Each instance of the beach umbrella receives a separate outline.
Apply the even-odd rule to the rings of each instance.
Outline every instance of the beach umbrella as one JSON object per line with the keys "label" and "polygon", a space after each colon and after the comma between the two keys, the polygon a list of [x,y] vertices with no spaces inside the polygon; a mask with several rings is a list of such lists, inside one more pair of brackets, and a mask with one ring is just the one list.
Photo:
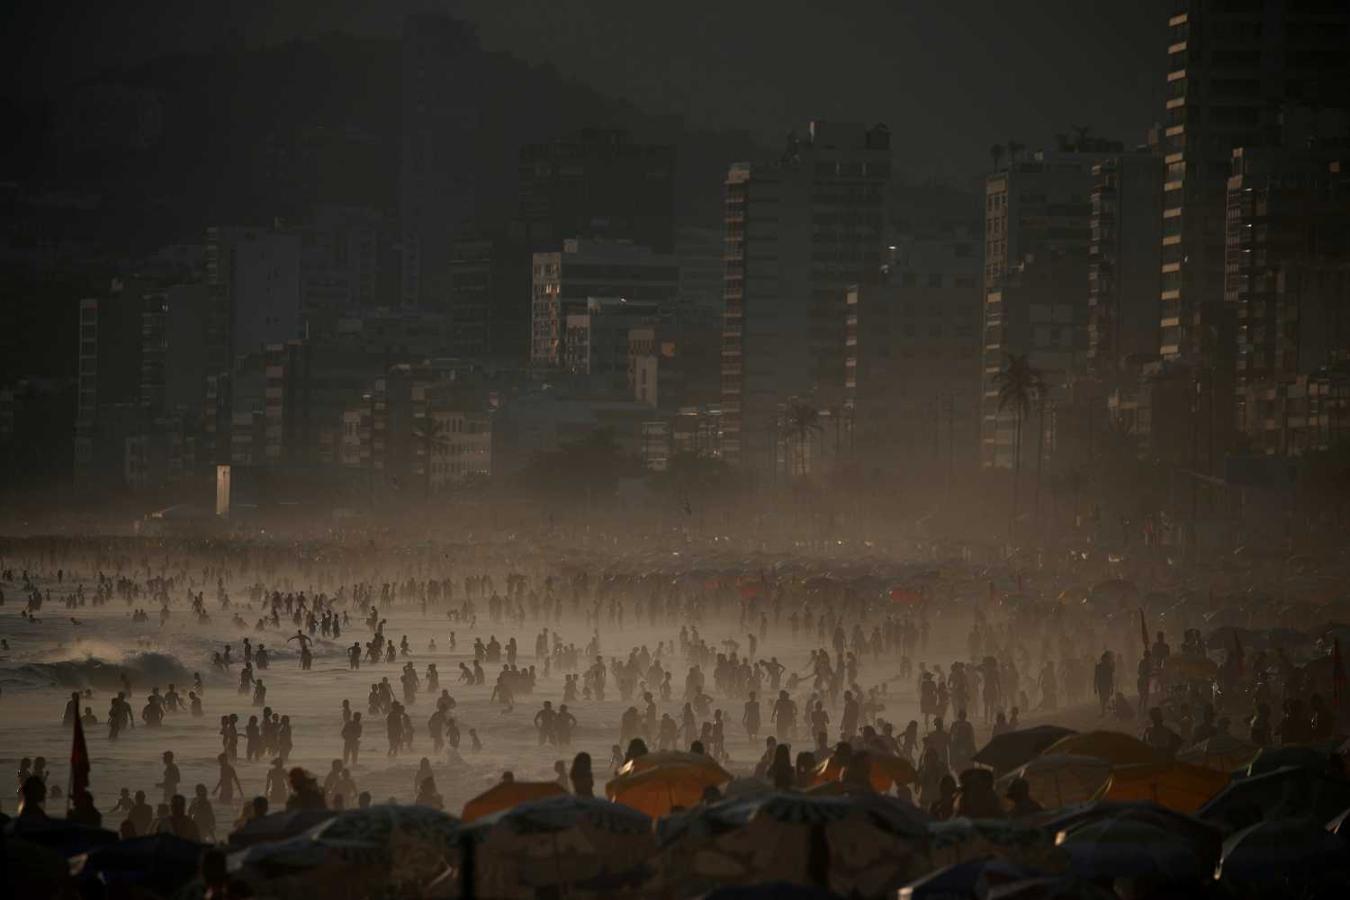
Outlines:
{"label": "beach umbrella", "polygon": [[1065,736],[1042,751],[1042,756],[1059,754],[1096,757],[1115,765],[1127,765],[1157,762],[1158,754],[1137,738],[1120,732],[1104,730],[1097,730]]}
{"label": "beach umbrella", "polygon": [[750,885],[727,885],[715,888],[700,896],[702,900],[844,900],[841,896],[823,888],[784,882],[764,882]]}
{"label": "beach umbrella", "polygon": [[995,819],[980,820],[963,817],[929,823],[929,857],[935,867],[948,866],[992,855],[1025,866],[1052,873],[1066,871],[1068,862],[1067,855],[1053,844],[1053,837],[1040,829],[1011,820]]}
{"label": "beach umbrella", "polygon": [[1117,896],[1113,891],[1089,881],[1069,876],[1030,879],[996,887],[988,891],[981,900],[1117,900]]}
{"label": "beach umbrella", "polygon": [[645,864],[657,848],[650,818],[636,810],[599,799],[562,795],[524,803],[480,819],[463,830],[479,843],[476,859],[476,885],[481,895],[496,897],[534,897],[537,891],[595,883],[600,879],[616,880]]}
{"label": "beach umbrella", "polygon": [[501,781],[466,802],[462,812],[462,820],[467,823],[528,801],[537,800],[567,793],[556,781]]}
{"label": "beach umbrella", "polygon": [[763,796],[724,801],[684,813],[659,827],[662,883],[683,893],[695,893],[700,886],[780,881],[803,885],[819,884],[827,877],[829,889],[845,895],[875,896],[900,886],[928,865],[922,851],[929,835],[920,818],[897,799],[872,795],[833,797],[777,792]]}
{"label": "beach umbrella", "polygon": [[68,861],[58,851],[21,839],[7,836],[0,843],[3,860],[0,864],[0,896],[19,898],[52,898],[76,896],[70,877]]}
{"label": "beach umbrella", "polygon": [[[909,784],[916,780],[917,774],[911,763],[900,757],[889,754],[866,752],[869,781],[874,790],[884,793],[894,785],[902,785]],[[816,766],[810,777],[810,785],[820,785],[838,781],[843,773],[843,767],[835,756],[831,755]]]}
{"label": "beach umbrella", "polygon": [[722,788],[723,795],[728,798],[735,798],[759,796],[773,791],[772,785],[758,778],[748,777],[735,777]]}
{"label": "beach umbrella", "polygon": [[1350,841],[1350,807],[1326,824],[1326,830]]}
{"label": "beach umbrella", "polygon": [[390,893],[419,893],[447,871],[456,852],[459,823],[454,817],[426,806],[384,804],[344,811],[287,840],[255,844],[229,856],[229,869],[268,896],[310,898],[321,895],[355,900],[379,891]]}
{"label": "beach umbrella", "polygon": [[1288,767],[1295,767],[1324,774],[1329,768],[1334,747],[1329,744],[1319,746],[1308,746],[1298,745],[1275,747],[1262,747],[1247,767],[1247,775],[1260,775]]}
{"label": "beach umbrella", "polygon": [[1324,823],[1350,805],[1350,780],[1303,768],[1288,766],[1274,771],[1235,780],[1199,810],[1198,815],[1203,819],[1218,823],[1229,830],[1237,830],[1262,821],[1270,821],[1287,818],[1308,818]]}
{"label": "beach umbrella", "polygon": [[70,859],[70,873],[81,881],[95,879],[106,885],[116,884],[141,886],[167,896],[197,876],[201,855],[206,845],[167,833],[158,833],[107,844]]}
{"label": "beach umbrella", "polygon": [[897,894],[897,900],[956,900],[961,897],[975,900],[984,896],[993,888],[1015,882],[1044,875],[1044,872],[992,856],[987,856],[942,868],[904,886]]}
{"label": "beach umbrella", "polygon": [[658,751],[636,757],[623,764],[615,775],[623,776],[658,768],[689,767],[705,770],[727,781],[732,777],[716,760],[707,755],[681,751]]}
{"label": "beach umbrella", "polygon": [[1195,812],[1229,783],[1229,775],[1215,770],[1178,761],[1115,767],[1097,798],[1116,801],[1147,800],[1168,808],[1187,813]]}
{"label": "beach umbrella", "polygon": [[1065,810],[1041,823],[1040,827],[1051,836],[1094,822],[1111,819],[1141,822],[1171,833],[1185,841],[1209,867],[1218,862],[1224,837],[1217,827],[1192,816],[1146,801],[1121,802],[1098,800]]}
{"label": "beach umbrella", "polygon": [[1249,765],[1260,749],[1255,745],[1229,734],[1217,734],[1212,737],[1188,747],[1177,754],[1177,759],[1183,762],[1202,766],[1223,772],[1229,772]]}
{"label": "beach umbrella", "polygon": [[1054,808],[1087,801],[1097,793],[1108,780],[1112,771],[1111,763],[1094,756],[1059,754],[1047,754],[1035,758],[999,779],[999,791],[1005,791],[1011,782],[1019,778],[1028,782],[1029,794],[1044,806]]}
{"label": "beach umbrella", "polygon": [[1309,887],[1338,885],[1343,889],[1350,881],[1350,855],[1343,840],[1312,821],[1301,819],[1286,819],[1258,823],[1236,833],[1226,841],[1217,874],[1222,884],[1238,895],[1274,896],[1278,893],[1288,896],[1305,896]]}
{"label": "beach umbrella", "polygon": [[1068,854],[1073,872],[1083,878],[1096,879],[1110,879],[1124,877],[1148,877],[1170,882],[1190,882],[1205,879],[1212,871],[1192,848],[1169,831],[1144,822],[1110,818],[1083,824],[1058,834],[1055,843]]}
{"label": "beach umbrella", "polygon": [[335,811],[324,809],[298,809],[272,813],[249,820],[229,835],[227,842],[230,849],[240,849],[260,843],[280,841],[300,834],[336,815]]}
{"label": "beach umbrella", "polygon": [[6,838],[15,838],[53,850],[67,858],[117,841],[119,835],[109,830],[83,825],[63,819],[18,816],[3,825]]}
{"label": "beach umbrella", "polygon": [[1029,761],[1058,740],[1077,733],[1071,729],[1053,725],[1041,725],[1015,731],[1011,731],[995,736],[973,756],[973,761],[991,767],[997,774],[1010,771]]}
{"label": "beach umbrella", "polygon": [[654,818],[666,815],[676,809],[692,807],[702,802],[704,792],[711,787],[719,787],[731,780],[731,776],[718,766],[672,764],[657,766],[617,776],[606,784],[606,796],[611,800],[634,808]]}

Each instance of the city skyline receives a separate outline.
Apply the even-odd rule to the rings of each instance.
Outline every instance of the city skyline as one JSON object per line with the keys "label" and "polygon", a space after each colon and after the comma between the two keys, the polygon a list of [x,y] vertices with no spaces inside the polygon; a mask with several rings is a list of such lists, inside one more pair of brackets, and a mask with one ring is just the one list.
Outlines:
{"label": "city skyline", "polygon": [[[1111,60],[1128,30],[1105,40],[1078,13],[1041,5],[991,47],[981,42],[1011,7],[966,6],[977,22],[900,4],[831,17],[815,40],[829,52],[779,73],[816,11],[755,18],[753,3],[701,20],[691,7],[660,40],[676,40],[695,22],[743,34],[745,58],[709,69],[722,87],[714,101],[698,79],[668,86],[706,116],[641,105],[644,81],[625,70],[635,37],[599,82],[530,48],[530,29],[572,14],[548,52],[582,39],[593,51],[624,30],[659,30],[662,19],[633,11],[596,23],[609,6],[552,6],[524,25],[477,4],[410,4],[376,14],[339,4],[320,35],[295,5],[266,17],[250,7],[204,43],[203,22],[174,31],[175,13],[153,18],[156,41],[96,53],[14,108],[21,126],[8,160],[0,442],[11,460],[28,459],[20,434],[49,428],[72,469],[32,460],[11,470],[11,489],[59,485],[172,499],[196,497],[229,466],[238,491],[286,477],[329,504],[425,501],[485,484],[502,493],[551,487],[568,452],[613,454],[607,473],[652,486],[687,453],[757,490],[813,481],[859,492],[870,479],[931,492],[963,471],[1011,479],[1013,512],[1027,459],[1037,484],[1101,465],[1104,445],[1130,459],[1180,509],[1176,483],[1190,484],[1192,518],[1245,459],[1331,451],[1342,439],[1350,345],[1342,320],[1350,213],[1341,209],[1349,157],[1350,11],[1315,0],[1201,0],[1130,9],[1130,21],[1153,32],[1146,68]],[[903,57],[901,34],[848,35],[869,20],[903,23],[904,40],[949,26],[958,29],[922,90],[876,97],[875,51],[917,72],[933,60]],[[1040,65],[1070,66],[1087,45],[1128,101],[1083,98],[1043,86]],[[35,54],[80,47],[97,17],[33,30]],[[1088,112],[1120,122],[1158,84],[1151,126],[1107,131]],[[726,34],[672,60],[654,54],[650,70],[724,52]],[[946,105],[949,114],[910,116],[895,100]],[[933,179],[924,157],[941,155],[961,176]],[[473,420],[473,445],[449,437],[446,424]],[[1013,83],[1023,106],[983,110]],[[791,113],[786,129],[766,139],[763,117]],[[830,66],[842,46],[856,50],[857,66]],[[998,137],[964,136],[973,115]],[[782,112],[754,100],[770,90]],[[1005,58],[1018,77],[994,77]]]}

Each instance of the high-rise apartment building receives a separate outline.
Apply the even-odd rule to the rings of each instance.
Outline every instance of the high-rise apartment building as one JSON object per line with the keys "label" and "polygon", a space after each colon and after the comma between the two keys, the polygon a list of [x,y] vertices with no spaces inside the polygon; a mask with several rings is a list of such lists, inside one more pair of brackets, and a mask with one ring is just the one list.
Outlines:
{"label": "high-rise apartment building", "polygon": [[211,372],[227,372],[238,355],[259,351],[264,345],[283,342],[302,337],[304,333],[303,292],[301,237],[299,233],[275,228],[231,227],[211,227],[207,229],[206,282],[211,295],[208,324],[208,367]]}
{"label": "high-rise apartment building", "polygon": [[567,239],[557,251],[533,254],[532,291],[531,365],[540,370],[559,369],[566,361],[567,315],[585,311],[588,298],[607,297],[666,304],[674,297],[678,284],[678,268],[673,257],[633,244],[599,240]]}
{"label": "high-rise apartment building", "polygon": [[1344,159],[1329,159],[1317,151],[1240,148],[1234,151],[1234,172],[1228,183],[1226,298],[1237,316],[1237,376],[1239,388],[1265,380],[1285,381],[1336,362],[1350,360],[1350,151]]}
{"label": "high-rise apartment building", "polygon": [[886,127],[812,121],[805,136],[792,138],[781,160],[767,165],[740,163],[731,167],[724,184],[725,272],[722,355],[722,451],[729,460],[766,472],[776,465],[778,446],[776,425],[781,407],[793,397],[821,408],[843,406],[845,373],[846,290],[853,285],[870,285],[880,282],[884,228],[884,197],[891,173],[890,134]]}
{"label": "high-rise apartment building", "polygon": [[849,288],[846,376],[846,419],[851,425],[850,440],[854,455],[867,469],[892,474],[899,468],[929,474],[970,462],[977,444],[979,422],[981,321],[980,256],[978,240],[963,238],[900,239],[890,254],[887,284]]}
{"label": "high-rise apartment building", "polygon": [[985,200],[984,289],[996,290],[1008,273],[1029,256],[1051,255],[1063,252],[1087,252],[1091,242],[1093,166],[1113,155],[1108,152],[1080,152],[1038,151],[1028,157],[1012,159],[985,178]]}
{"label": "high-rise apartment building", "polygon": [[1350,406],[1350,131],[1346,110],[1287,108],[1282,116],[1285,133],[1281,146],[1235,149],[1227,196],[1225,282],[1225,301],[1236,317],[1236,423],[1247,447],[1253,452],[1288,455],[1329,447],[1342,439]]}
{"label": "high-rise apartment building", "polygon": [[127,440],[142,432],[146,418],[142,398],[143,352],[143,315],[148,304],[147,291],[153,286],[137,279],[115,279],[106,294],[81,300],[79,311],[78,369],[74,448],[74,472],[76,485],[109,487],[123,483]]}
{"label": "high-rise apartment building", "polygon": [[1088,322],[1087,349],[1089,369],[1099,377],[1110,378],[1118,373],[1128,360],[1155,357],[1158,351],[1160,261],[1159,257],[1163,166],[1161,157],[1145,149],[1099,161],[1092,168],[1088,293]]}
{"label": "high-rise apartment building", "polygon": [[[1016,414],[1012,408],[1000,407],[998,378],[1012,354],[1025,355],[1044,375],[1052,393],[1056,393],[1085,368],[1088,339],[1088,262],[1092,241],[1094,166],[1121,156],[1121,144],[1095,139],[1086,148],[1036,152],[1028,157],[1014,158],[986,177],[984,301],[981,371],[981,455],[984,465],[1009,466],[1015,454]],[[1023,441],[1029,440],[1034,429],[1023,427]]]}
{"label": "high-rise apartment building", "polygon": [[593,297],[577,312],[569,313],[566,322],[567,332],[565,366],[568,372],[582,380],[590,391],[600,395],[621,396],[629,393],[629,372],[631,333],[636,329],[653,326],[657,312],[657,304],[652,302]]}
{"label": "high-rise apartment building", "polygon": [[[1000,406],[998,375],[1011,355],[1026,355],[1031,366],[1040,371],[1047,390],[1034,400],[1050,412],[1050,418],[1034,412],[1035,424],[1023,419],[1022,441],[1040,445],[1035,428],[1042,427],[1051,435],[1054,408],[1067,400],[1066,388],[1086,366],[1087,340],[1087,306],[1084,288],[1088,272],[1086,252],[1066,250],[1026,257],[1015,269],[1005,273],[997,288],[985,292],[984,305],[981,449],[984,466],[1011,467],[1016,456],[1017,412],[1012,406]],[[1045,438],[1053,450],[1053,436]]]}
{"label": "high-rise apartment building", "polygon": [[1342,0],[1176,0],[1169,20],[1165,146],[1165,172],[1160,299],[1160,352],[1165,359],[1182,358],[1207,367],[1232,368],[1233,311],[1224,300],[1224,252],[1227,181],[1234,147],[1263,147],[1278,133],[1280,112],[1287,104],[1343,106],[1350,86],[1350,5]]}
{"label": "high-rise apartment building", "polygon": [[452,324],[451,355],[464,359],[492,358],[506,364],[523,365],[529,357],[531,304],[530,297],[531,256],[524,241],[506,234],[464,236],[452,243],[450,262],[450,295],[446,309]]}

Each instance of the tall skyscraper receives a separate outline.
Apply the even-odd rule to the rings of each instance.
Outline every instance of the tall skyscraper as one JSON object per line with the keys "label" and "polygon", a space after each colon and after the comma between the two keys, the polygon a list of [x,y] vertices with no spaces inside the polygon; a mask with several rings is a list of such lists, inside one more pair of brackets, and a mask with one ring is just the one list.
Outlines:
{"label": "tall skyscraper", "polygon": [[[1234,147],[1261,148],[1280,143],[1284,111],[1291,106],[1344,106],[1350,91],[1350,4],[1337,0],[1179,0],[1169,20],[1160,301],[1160,354],[1177,397],[1171,404],[1190,406],[1189,430],[1202,434],[1203,454],[1192,450],[1190,463],[1212,475],[1236,441],[1238,329],[1237,308],[1226,300],[1224,283],[1227,188]],[[1169,440],[1155,424],[1152,428],[1155,445]]]}
{"label": "tall skyscraper", "polygon": [[[1032,365],[1042,370],[1053,397],[1045,398],[1048,404],[1056,402],[1061,388],[1086,367],[1089,251],[1092,245],[1093,166],[1118,156],[1122,148],[1118,143],[1096,140],[1086,149],[1039,151],[1027,157],[1013,159],[986,177],[984,304],[981,374],[981,454],[985,466],[1011,466],[1015,453],[1016,415],[1012,407],[1000,407],[998,377],[1012,354],[1027,355]],[[1036,432],[1024,424],[1022,431],[1024,442]]]}
{"label": "tall skyscraper", "polygon": [[1088,293],[1088,366],[1099,378],[1113,379],[1127,360],[1157,356],[1158,348],[1159,249],[1163,166],[1161,158],[1145,148],[1103,160],[1092,167],[1092,174]]}
{"label": "tall skyscraper", "polygon": [[79,314],[78,375],[74,446],[74,473],[77,486],[104,488],[125,483],[126,441],[143,431],[146,417],[142,399],[143,337],[143,313],[155,300],[147,300],[147,292],[155,285],[135,278],[114,280],[106,293],[81,300]]}
{"label": "tall skyscraper", "polygon": [[1350,147],[1346,111],[1287,109],[1285,146],[1235,149],[1227,193],[1225,299],[1236,315],[1236,361],[1237,425],[1254,451],[1278,454],[1295,454],[1332,445],[1341,437],[1350,405]]}
{"label": "tall skyscraper", "polygon": [[794,396],[819,408],[843,407],[846,312],[845,293],[850,286],[877,284],[881,277],[885,192],[891,176],[890,134],[886,127],[811,121],[805,136],[791,138],[782,159],[768,164],[740,163],[732,166],[725,181],[725,270],[722,366],[722,451],[730,461],[769,472],[778,457],[777,423],[781,406]]}
{"label": "tall skyscraper", "polygon": [[463,359],[491,358],[505,364],[523,366],[530,356],[531,305],[530,292],[531,256],[524,241],[506,233],[485,233],[458,238],[451,245],[451,292],[446,310],[453,321],[451,355]]}
{"label": "tall skyscraper", "polygon": [[848,291],[847,406],[854,455],[866,469],[892,474],[902,468],[928,476],[971,461],[977,445],[979,419],[981,322],[980,257],[978,240],[965,237],[900,239],[892,252],[886,284],[852,288]]}
{"label": "tall skyscraper", "polygon": [[1223,284],[1226,187],[1234,147],[1263,147],[1279,131],[1278,118],[1285,104],[1343,106],[1350,86],[1350,4],[1340,0],[1176,0],[1169,21],[1165,147],[1166,163],[1162,240],[1162,283],[1160,287],[1160,352],[1165,359],[1179,358],[1231,370],[1234,332],[1232,309],[1225,305]]}
{"label": "tall skyscraper", "polygon": [[1113,156],[1110,151],[1089,152],[1041,150],[1027,157],[1011,159],[985,178],[985,215],[984,286],[986,291],[997,289],[1005,277],[1026,258],[1069,251],[1087,253],[1091,242],[1091,196],[1094,180],[1092,166]]}

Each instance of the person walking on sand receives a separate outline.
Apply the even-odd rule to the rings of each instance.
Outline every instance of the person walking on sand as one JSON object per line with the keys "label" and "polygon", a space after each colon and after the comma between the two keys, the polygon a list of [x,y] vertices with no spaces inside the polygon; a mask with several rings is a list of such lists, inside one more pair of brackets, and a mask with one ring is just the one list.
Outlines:
{"label": "person walking on sand", "polygon": [[749,692],[749,698],[744,705],[742,724],[749,740],[753,744],[757,744],[760,725],[760,707],[755,692]]}
{"label": "person walking on sand", "polygon": [[235,797],[235,788],[242,796],[243,790],[235,769],[230,765],[229,757],[223,753],[217,756],[219,767],[219,778],[214,790],[215,796],[223,803],[232,804]]}
{"label": "person walking on sand", "polygon": [[188,814],[196,825],[201,839],[209,843],[214,843],[216,822],[213,808],[211,804],[207,787],[203,784],[196,784],[194,796],[188,807]]}
{"label": "person walking on sand", "polygon": [[343,726],[341,733],[343,740],[343,764],[350,767],[354,767],[358,761],[360,741],[363,729],[362,722],[362,714],[358,712],[353,714],[352,719]]}
{"label": "person walking on sand", "polygon": [[170,802],[178,792],[178,787],[181,782],[180,768],[175,764],[173,751],[165,751],[162,755],[164,767],[163,781],[156,786],[163,787],[163,794],[165,802]]}
{"label": "person walking on sand", "polygon": [[771,720],[776,726],[776,735],[779,743],[790,743],[796,728],[796,704],[791,700],[787,690],[780,690],[778,698],[774,705],[771,716]]}

